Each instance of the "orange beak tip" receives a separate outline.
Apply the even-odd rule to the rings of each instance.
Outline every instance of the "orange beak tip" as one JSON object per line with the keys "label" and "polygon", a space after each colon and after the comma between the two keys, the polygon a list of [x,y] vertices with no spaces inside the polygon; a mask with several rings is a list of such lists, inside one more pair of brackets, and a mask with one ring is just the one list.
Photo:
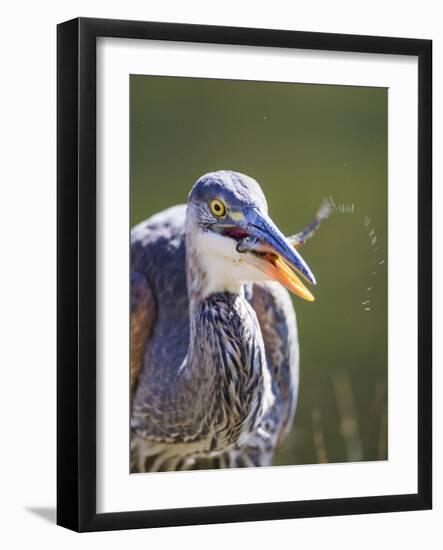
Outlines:
{"label": "orange beak tip", "polygon": [[271,273],[273,279],[278,281],[292,293],[305,300],[311,302],[315,301],[315,298],[309,290],[297,276],[281,258],[277,258]]}

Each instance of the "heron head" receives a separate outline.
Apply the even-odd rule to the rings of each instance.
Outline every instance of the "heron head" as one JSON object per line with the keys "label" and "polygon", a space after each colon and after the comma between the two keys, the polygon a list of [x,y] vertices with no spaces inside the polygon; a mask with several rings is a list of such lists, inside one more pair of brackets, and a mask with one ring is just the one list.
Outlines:
{"label": "heron head", "polygon": [[250,177],[233,171],[219,171],[204,175],[196,183],[190,192],[187,210],[187,248],[192,248],[194,261],[198,261],[205,273],[208,287],[207,292],[230,291],[246,283],[268,280],[276,280],[293,293],[309,301],[315,300],[298,276],[299,274],[310,283],[315,284],[315,279],[307,264],[274,223],[269,216],[266,199],[258,183]]}

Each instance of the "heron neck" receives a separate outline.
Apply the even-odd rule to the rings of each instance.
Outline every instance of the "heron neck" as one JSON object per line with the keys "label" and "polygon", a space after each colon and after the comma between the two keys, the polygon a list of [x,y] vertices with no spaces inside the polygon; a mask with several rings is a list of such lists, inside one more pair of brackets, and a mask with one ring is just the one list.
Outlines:
{"label": "heron neck", "polygon": [[[262,335],[255,312],[244,296],[244,286],[230,283],[228,278],[219,275],[212,264],[205,263],[194,246],[194,227],[188,223],[186,230],[186,269],[190,322],[190,343],[187,356],[180,373],[181,390],[184,394],[188,385],[198,403],[194,410],[205,411],[206,418],[201,424],[212,425],[218,433],[217,442],[218,448],[238,443],[250,434],[272,402],[273,398],[270,375],[267,366]],[[195,393],[196,386],[200,390]]]}
{"label": "heron neck", "polygon": [[195,303],[199,303],[207,297],[213,294],[228,292],[232,294],[244,295],[244,285],[237,281],[233,276],[233,266],[217,253],[218,242],[215,236],[211,239],[210,232],[204,232],[201,227],[197,225],[193,219],[186,217],[185,237],[186,249],[186,271],[188,294],[190,304]]}
{"label": "heron neck", "polygon": [[198,383],[199,392],[194,399],[202,401],[198,409],[205,411],[205,425],[216,433],[213,444],[213,451],[222,450],[230,446],[243,443],[253,432],[272,403],[273,398],[270,376],[267,367],[262,336],[254,310],[242,296],[226,292],[209,295],[190,310],[190,344],[183,379],[188,381],[194,389]]}

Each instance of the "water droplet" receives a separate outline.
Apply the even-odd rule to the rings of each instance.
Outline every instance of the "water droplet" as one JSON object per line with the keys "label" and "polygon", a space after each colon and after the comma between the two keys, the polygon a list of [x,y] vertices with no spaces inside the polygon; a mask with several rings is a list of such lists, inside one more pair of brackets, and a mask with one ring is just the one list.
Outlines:
{"label": "water droplet", "polygon": [[332,197],[333,196],[329,196],[329,205],[338,212],[342,214],[353,214],[355,210],[355,204],[353,203],[339,203],[337,204]]}
{"label": "water droplet", "polygon": [[[377,275],[377,266],[386,263],[384,259],[380,260],[377,253],[379,249],[379,243],[376,229],[372,225],[372,220],[370,216],[367,215],[363,217],[363,224],[367,232],[369,246],[369,252],[372,257],[368,259],[371,267],[369,271],[369,284],[378,280],[374,277]],[[369,306],[370,301],[366,300],[361,302],[365,311],[369,311],[371,309]],[[365,292],[373,294],[375,288],[371,285],[366,288]]]}

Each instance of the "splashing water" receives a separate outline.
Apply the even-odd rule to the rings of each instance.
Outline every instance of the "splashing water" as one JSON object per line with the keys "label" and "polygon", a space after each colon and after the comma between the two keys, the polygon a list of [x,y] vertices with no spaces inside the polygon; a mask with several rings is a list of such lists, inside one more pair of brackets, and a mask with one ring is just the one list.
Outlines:
{"label": "splashing water", "polygon": [[[373,254],[375,254],[379,251],[378,238],[376,231],[372,225],[372,218],[366,215],[363,219],[363,224],[367,232],[367,237]],[[355,204],[336,203],[332,197],[329,197],[328,201],[330,206],[333,210],[342,214],[355,214]],[[375,278],[378,266],[382,266],[386,261],[385,259],[373,258],[370,262],[372,269],[370,273],[371,278]],[[367,312],[371,311],[372,304],[370,298],[366,298],[361,301],[361,305],[363,306],[363,310]],[[373,294],[374,284],[372,283],[366,287],[365,292],[366,296]]]}
{"label": "splashing water", "polygon": [[[378,238],[375,229],[371,226],[372,219],[368,216],[363,217],[363,225],[365,226],[367,233],[368,241],[371,247],[372,253],[375,254],[379,251]],[[377,274],[377,270],[378,266],[385,264],[386,259],[373,258],[370,263],[372,270],[370,275],[373,279]],[[366,299],[360,302],[364,311],[371,311],[371,299]],[[372,284],[366,288],[365,293],[372,293],[374,288]]]}
{"label": "splashing water", "polygon": [[334,199],[330,196],[329,197],[328,201],[331,207],[336,211],[343,214],[353,214],[355,210],[355,203],[349,203],[351,204],[343,203],[335,203]]}

